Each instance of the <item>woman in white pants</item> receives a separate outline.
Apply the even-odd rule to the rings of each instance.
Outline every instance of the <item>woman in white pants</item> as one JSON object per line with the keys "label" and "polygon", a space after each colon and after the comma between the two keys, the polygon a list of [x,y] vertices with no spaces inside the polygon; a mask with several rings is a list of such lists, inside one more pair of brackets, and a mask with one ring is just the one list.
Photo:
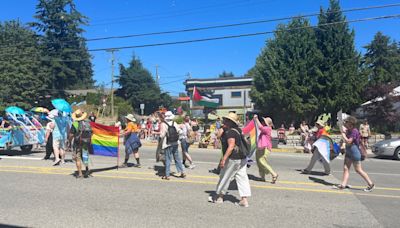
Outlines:
{"label": "woman in white pants", "polygon": [[222,146],[222,150],[224,154],[221,160],[219,165],[221,168],[220,178],[216,188],[216,197],[210,200],[215,203],[223,203],[223,196],[225,195],[232,180],[235,179],[238,187],[239,194],[241,198],[240,202],[236,204],[243,207],[247,207],[249,206],[247,198],[251,196],[251,191],[249,181],[247,174],[247,163],[246,156],[240,152],[238,148],[241,138],[241,131],[238,127],[238,116],[234,113],[229,113],[227,117],[223,117],[224,123],[226,127],[223,134],[221,138]]}

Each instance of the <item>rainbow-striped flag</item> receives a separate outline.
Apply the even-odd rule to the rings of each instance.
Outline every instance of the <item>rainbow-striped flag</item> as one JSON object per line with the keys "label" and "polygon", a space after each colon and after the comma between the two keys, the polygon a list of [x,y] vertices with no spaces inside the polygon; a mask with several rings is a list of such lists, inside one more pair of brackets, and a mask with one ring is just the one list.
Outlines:
{"label": "rainbow-striped flag", "polygon": [[242,128],[242,133],[245,135],[249,135],[250,139],[251,152],[249,158],[253,156],[253,155],[257,149],[257,141],[259,136],[259,132],[255,122],[254,120],[251,120],[246,126]]}
{"label": "rainbow-striped flag", "polygon": [[94,155],[107,156],[116,157],[118,156],[119,144],[119,127],[101,125],[93,122],[90,123],[92,130],[92,136],[91,141]]}

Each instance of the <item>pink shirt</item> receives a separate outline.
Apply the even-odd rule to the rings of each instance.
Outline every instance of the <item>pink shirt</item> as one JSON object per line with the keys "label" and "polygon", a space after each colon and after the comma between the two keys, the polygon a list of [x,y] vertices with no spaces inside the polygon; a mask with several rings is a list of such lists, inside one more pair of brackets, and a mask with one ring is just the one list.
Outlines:
{"label": "pink shirt", "polygon": [[272,131],[272,128],[268,126],[259,126],[260,134],[258,139],[257,146],[259,149],[263,149],[266,148],[270,150],[272,149],[272,139],[271,135]]}

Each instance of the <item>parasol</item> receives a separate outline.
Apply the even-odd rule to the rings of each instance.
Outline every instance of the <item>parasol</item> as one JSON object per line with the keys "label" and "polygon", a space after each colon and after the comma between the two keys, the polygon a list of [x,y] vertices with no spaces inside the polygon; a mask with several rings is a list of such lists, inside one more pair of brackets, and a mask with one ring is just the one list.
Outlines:
{"label": "parasol", "polygon": [[40,113],[48,113],[49,111],[49,110],[43,107],[35,107],[33,108],[29,111]]}
{"label": "parasol", "polygon": [[65,112],[71,113],[72,111],[72,109],[70,105],[66,100],[62,99],[55,99],[51,101],[52,105],[57,109],[60,111]]}
{"label": "parasol", "polygon": [[16,106],[11,106],[5,109],[6,113],[10,113],[15,115],[19,114],[20,115],[24,115],[25,113],[26,112],[22,109]]}

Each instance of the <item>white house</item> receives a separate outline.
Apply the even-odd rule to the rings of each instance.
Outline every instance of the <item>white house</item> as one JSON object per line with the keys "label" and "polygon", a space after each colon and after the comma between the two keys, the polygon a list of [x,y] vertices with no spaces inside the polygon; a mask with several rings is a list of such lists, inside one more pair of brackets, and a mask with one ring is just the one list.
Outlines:
{"label": "white house", "polygon": [[[223,116],[232,111],[236,112],[239,116],[243,116],[247,111],[253,110],[254,105],[251,100],[249,93],[251,89],[253,78],[249,77],[231,77],[227,78],[198,79],[188,79],[184,82],[188,95],[192,96],[194,85],[196,88],[202,95],[209,95],[210,98],[219,98],[219,106],[216,110],[216,114],[219,116]],[[204,107],[198,105],[192,99],[190,102],[190,108],[194,116],[200,117],[204,117],[203,111]]]}

